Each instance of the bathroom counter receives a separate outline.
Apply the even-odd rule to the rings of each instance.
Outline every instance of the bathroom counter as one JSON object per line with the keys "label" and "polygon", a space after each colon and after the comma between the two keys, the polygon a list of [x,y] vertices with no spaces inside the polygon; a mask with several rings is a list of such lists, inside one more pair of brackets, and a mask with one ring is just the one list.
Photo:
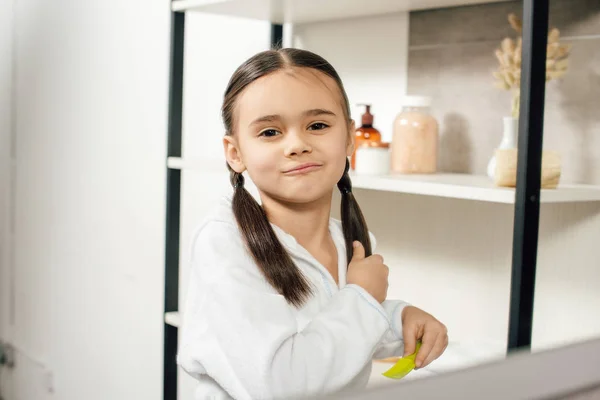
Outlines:
{"label": "bathroom counter", "polygon": [[478,342],[467,347],[465,344],[457,343],[450,343],[442,356],[426,367],[422,369],[413,371],[401,380],[395,380],[381,375],[394,364],[375,361],[373,363],[373,368],[369,382],[367,387],[375,387],[385,385],[395,384],[409,380],[425,378],[463,369],[477,365],[504,358],[506,355],[505,346],[501,343]]}

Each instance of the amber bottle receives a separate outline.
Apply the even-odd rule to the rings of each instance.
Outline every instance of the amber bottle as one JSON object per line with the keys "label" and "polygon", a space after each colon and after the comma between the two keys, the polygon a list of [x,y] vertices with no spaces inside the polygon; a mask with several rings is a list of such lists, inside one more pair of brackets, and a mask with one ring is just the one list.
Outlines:
{"label": "amber bottle", "polygon": [[361,121],[361,126],[355,130],[355,142],[354,151],[351,157],[351,167],[354,171],[356,164],[356,149],[358,149],[363,142],[368,141],[381,142],[381,133],[373,126],[374,116],[370,112],[371,104],[363,104],[366,108],[365,112],[362,114]]}

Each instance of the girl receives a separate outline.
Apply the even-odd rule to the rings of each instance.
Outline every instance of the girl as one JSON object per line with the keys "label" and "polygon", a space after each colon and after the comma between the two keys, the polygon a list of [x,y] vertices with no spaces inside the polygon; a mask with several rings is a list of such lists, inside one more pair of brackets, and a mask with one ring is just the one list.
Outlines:
{"label": "girl", "polygon": [[[355,125],[350,118],[349,103],[339,76],[328,62],[311,52],[295,49],[263,51],[243,63],[234,73],[225,92],[222,114],[226,131],[223,144],[234,193],[232,198],[226,198],[195,232],[192,246],[190,284],[185,306],[178,362],[184,370],[199,380],[196,399],[267,399],[311,396],[365,387],[369,377],[372,359],[413,353],[418,339],[423,343],[416,360],[417,367],[424,367],[442,354],[448,343],[446,327],[427,313],[404,302],[386,300],[388,271],[380,255],[371,255],[374,243],[352,191],[347,157],[352,154]],[[330,218],[333,190],[336,185],[341,192],[341,222]],[[244,189],[243,172],[247,172],[258,189],[261,205]]]}

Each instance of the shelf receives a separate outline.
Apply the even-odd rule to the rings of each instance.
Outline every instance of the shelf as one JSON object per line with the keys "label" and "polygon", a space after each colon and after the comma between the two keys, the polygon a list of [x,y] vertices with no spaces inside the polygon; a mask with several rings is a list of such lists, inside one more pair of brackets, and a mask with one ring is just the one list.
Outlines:
{"label": "shelf", "polygon": [[167,167],[170,169],[186,170],[191,170],[211,172],[219,172],[228,173],[226,161],[212,160],[184,159],[179,157],[167,157]]}
{"label": "shelf", "polygon": [[165,323],[169,325],[177,328],[179,327],[181,322],[179,312],[167,312],[164,317]]}
{"label": "shelf", "polygon": [[[490,179],[486,176],[463,174],[439,174],[428,175],[400,175],[370,176],[351,174],[352,182],[354,188],[391,192],[481,201],[508,204],[515,204],[515,189],[495,187]],[[579,202],[600,201],[600,186],[562,184],[556,189],[542,189],[540,203],[558,203]],[[169,158],[167,164],[169,168],[197,170],[227,173],[221,162],[207,161],[185,160],[178,158]]]}
{"label": "shelf", "polygon": [[[492,180],[486,176],[462,174],[434,174],[432,175],[399,175],[377,176],[363,176],[351,175],[354,188],[423,195],[510,204],[515,204],[515,189],[498,187],[494,186]],[[564,184],[555,189],[541,189],[541,203],[554,203],[600,201],[600,186],[582,185],[570,185]]]}
{"label": "shelf", "polygon": [[368,0],[264,0],[173,0],[172,5],[172,10],[181,12],[188,11],[202,12],[268,21],[275,23],[305,23],[368,16],[381,15],[397,12],[449,7],[497,2],[506,0]]}

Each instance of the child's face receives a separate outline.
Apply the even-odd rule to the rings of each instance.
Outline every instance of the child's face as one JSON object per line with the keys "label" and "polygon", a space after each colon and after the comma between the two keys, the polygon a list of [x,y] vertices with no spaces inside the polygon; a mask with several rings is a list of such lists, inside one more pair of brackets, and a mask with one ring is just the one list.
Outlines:
{"label": "child's face", "polygon": [[334,187],[343,174],[347,156],[352,154],[354,123],[348,121],[343,111],[342,96],[334,80],[325,74],[315,70],[304,68],[294,68],[276,72],[256,80],[241,93],[236,102],[233,136],[227,136],[224,140],[226,156],[232,168],[238,173],[247,170],[250,177],[262,194],[279,201],[294,203],[308,203],[330,195]]}

